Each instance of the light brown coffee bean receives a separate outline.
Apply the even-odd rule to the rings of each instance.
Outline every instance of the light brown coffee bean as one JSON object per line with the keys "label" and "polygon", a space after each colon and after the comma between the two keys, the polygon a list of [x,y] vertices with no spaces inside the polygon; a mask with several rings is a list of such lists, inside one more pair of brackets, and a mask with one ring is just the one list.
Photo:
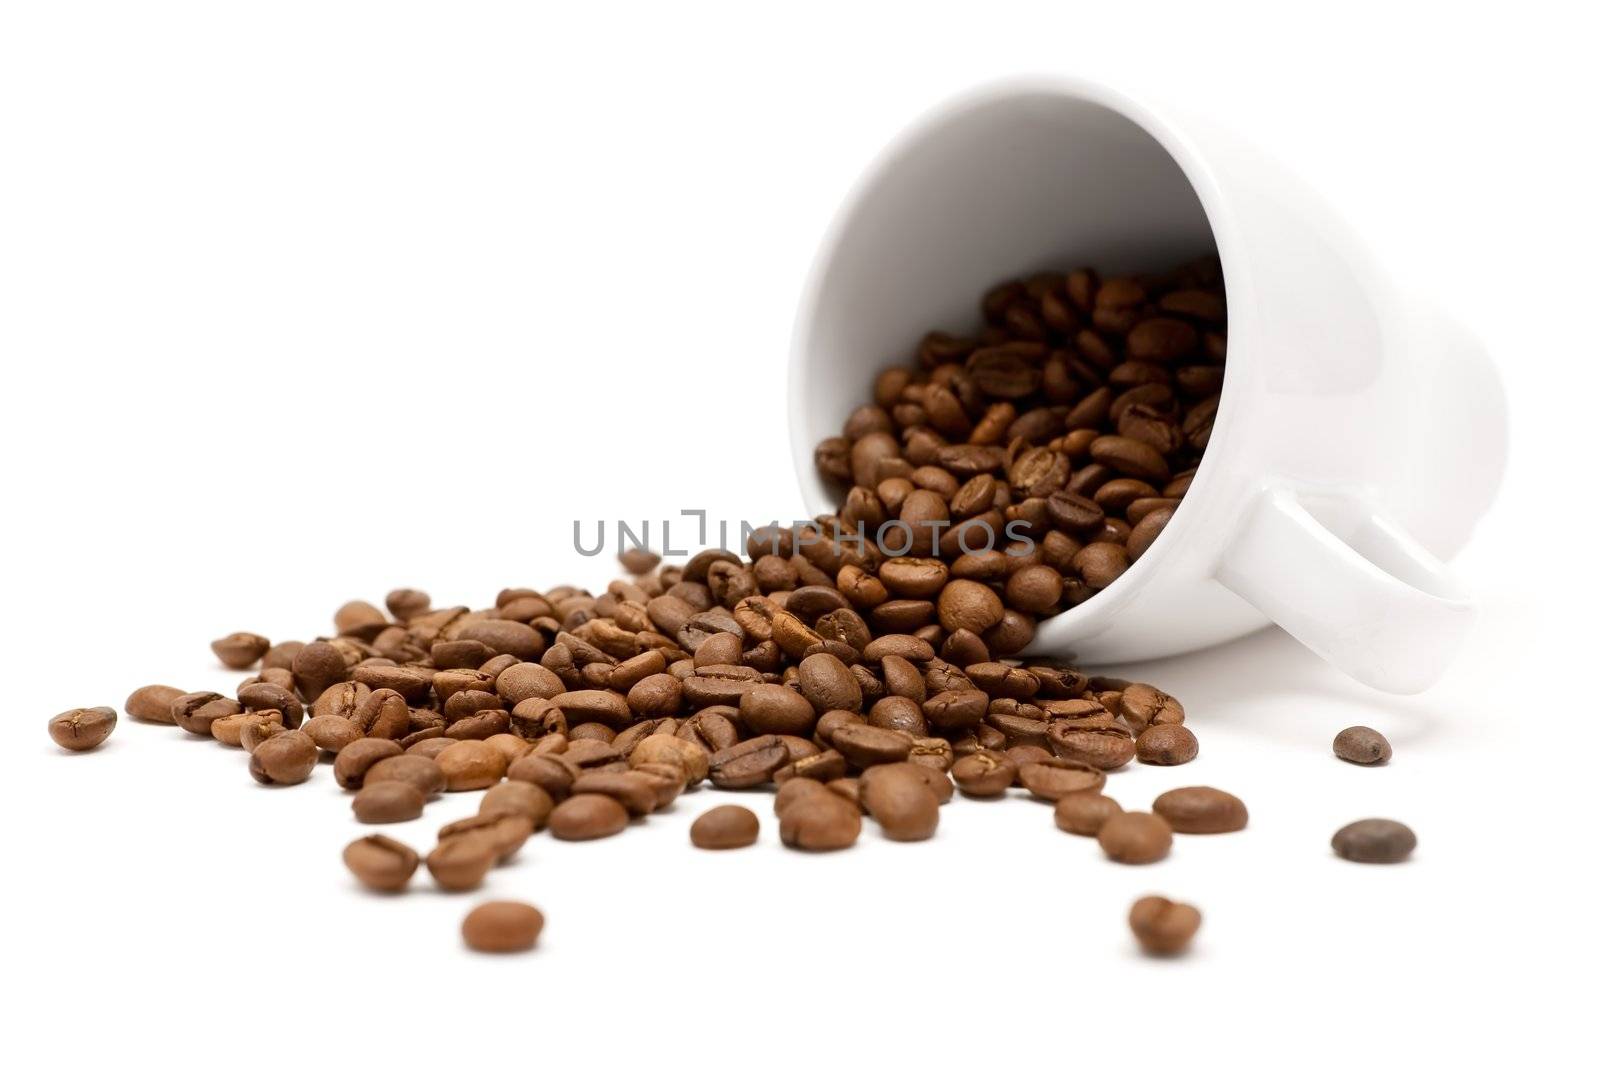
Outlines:
{"label": "light brown coffee bean", "polygon": [[147,685],[133,691],[125,701],[124,710],[131,717],[140,721],[164,724],[173,724],[172,708],[174,701],[183,696],[183,691],[171,686],[157,685]]}
{"label": "light brown coffee bean", "polygon": [[546,791],[534,783],[508,779],[490,787],[480,800],[479,815],[517,814],[529,818],[535,831],[545,826],[554,807],[554,801]]}
{"label": "light brown coffee bean", "polygon": [[1392,757],[1392,748],[1386,738],[1376,730],[1362,726],[1353,726],[1341,731],[1333,740],[1333,751],[1339,758],[1348,762],[1364,765],[1385,764]]}
{"label": "light brown coffee bean", "polygon": [[1143,763],[1168,766],[1184,764],[1194,759],[1198,753],[1198,742],[1194,734],[1181,724],[1168,724],[1149,727],[1139,734],[1136,744],[1137,758]]}
{"label": "light brown coffee bean", "polygon": [[480,952],[503,953],[526,951],[534,947],[543,929],[544,917],[538,909],[524,903],[512,901],[490,901],[478,905],[469,912],[462,923],[462,937],[469,947]]}
{"label": "light brown coffee bean", "polygon": [[374,834],[354,840],[344,849],[343,859],[347,867],[366,888],[377,892],[396,893],[405,888],[421,861],[417,853],[399,841],[381,834]]}
{"label": "light brown coffee bean", "polygon": [[261,742],[250,755],[249,770],[254,779],[263,784],[291,785],[300,784],[309,778],[318,760],[318,748],[302,731],[286,731]]}
{"label": "light brown coffee bean", "polygon": [[459,834],[442,840],[427,856],[426,864],[432,876],[441,889],[452,892],[463,892],[478,888],[499,858],[483,835]]}
{"label": "light brown coffee bean", "polygon": [[695,847],[716,850],[740,848],[754,844],[759,835],[759,821],[756,815],[748,809],[737,805],[721,805],[707,810],[694,820],[690,828],[690,840]]}
{"label": "light brown coffee bean", "polygon": [[440,752],[434,759],[445,776],[447,791],[467,791],[485,789],[499,781],[506,773],[510,761],[497,749],[483,740],[460,740]]}
{"label": "light brown coffee bean", "polygon": [[1201,923],[1200,912],[1191,905],[1176,903],[1160,896],[1147,896],[1136,901],[1130,911],[1128,919],[1131,930],[1142,949],[1147,953],[1158,956],[1172,956],[1186,951]]}
{"label": "light brown coffee bean", "polygon": [[445,774],[434,759],[408,752],[380,760],[368,768],[363,776],[362,790],[378,783],[395,781],[410,785],[426,798],[437,796],[446,790]]}
{"label": "light brown coffee bean", "polygon": [[1231,794],[1211,787],[1197,786],[1170,790],[1158,796],[1152,805],[1152,811],[1163,819],[1175,832],[1200,834],[1221,833],[1242,830],[1248,822],[1248,812],[1243,802]]}
{"label": "light brown coffee bean", "polygon": [[1170,827],[1158,815],[1142,812],[1121,812],[1110,816],[1103,823],[1097,835],[1099,844],[1108,857],[1118,862],[1128,864],[1145,864],[1165,858],[1171,850],[1172,834]]}
{"label": "light brown coffee bean", "polygon": [[708,776],[710,753],[702,746],[674,735],[657,733],[645,738],[636,745],[628,757],[630,766],[636,767],[648,763],[663,763],[678,767],[683,772],[686,785],[696,785]]}
{"label": "light brown coffee bean", "polygon": [[237,632],[211,642],[211,648],[223,665],[231,669],[240,670],[248,669],[260,660],[272,645],[267,638],[251,633]]}
{"label": "light brown coffee bean", "polygon": [[185,694],[175,699],[170,706],[172,720],[189,733],[211,738],[211,725],[218,720],[240,712],[243,708],[237,701],[209,691],[200,691]]}
{"label": "light brown coffee bean", "polygon": [[97,707],[76,709],[55,715],[49,720],[48,731],[53,741],[64,749],[76,752],[88,751],[102,744],[114,730],[117,720],[116,712],[108,707]]}
{"label": "light brown coffee bean", "polygon": [[381,761],[404,754],[405,750],[396,741],[374,738],[362,738],[351,742],[342,747],[335,758],[333,768],[335,779],[340,787],[349,790],[358,790],[362,787],[366,772]]}
{"label": "light brown coffee bean", "polygon": [[917,767],[909,764],[889,764],[870,767],[862,776],[860,800],[863,808],[878,822],[886,839],[898,841],[921,841],[933,836],[939,821],[939,799]]}

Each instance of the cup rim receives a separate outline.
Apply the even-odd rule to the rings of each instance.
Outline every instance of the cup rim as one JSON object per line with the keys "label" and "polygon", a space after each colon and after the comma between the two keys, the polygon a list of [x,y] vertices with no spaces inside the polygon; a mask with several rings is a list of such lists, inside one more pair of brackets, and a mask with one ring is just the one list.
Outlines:
{"label": "cup rim", "polygon": [[814,467],[815,441],[806,440],[801,398],[816,309],[825,278],[831,273],[841,243],[867,193],[897,164],[904,154],[966,112],[1010,100],[1050,96],[1086,101],[1121,116],[1151,137],[1180,170],[1201,204],[1221,268],[1228,307],[1229,354],[1211,438],[1188,490],[1169,523],[1142,556],[1108,586],[1083,603],[1039,621],[1029,651],[1043,644],[1061,645],[1103,631],[1118,612],[1139,597],[1161,565],[1202,521],[1199,504],[1217,479],[1215,470],[1236,422],[1234,396],[1239,390],[1240,366],[1235,352],[1248,352],[1249,320],[1236,310],[1246,304],[1247,272],[1236,251],[1240,240],[1224,207],[1217,177],[1190,140],[1148,104],[1108,85],[1081,77],[1026,75],[984,82],[948,98],[921,113],[876,154],[850,188],[825,231],[803,289],[791,341],[788,383],[791,456],[808,509],[832,495]]}

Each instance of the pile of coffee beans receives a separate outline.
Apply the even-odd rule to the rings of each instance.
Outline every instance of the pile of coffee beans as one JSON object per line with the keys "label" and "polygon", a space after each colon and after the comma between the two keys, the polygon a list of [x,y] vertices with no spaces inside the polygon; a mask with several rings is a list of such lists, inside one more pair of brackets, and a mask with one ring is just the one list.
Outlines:
{"label": "pile of coffee beans", "polygon": [[840,435],[821,442],[814,455],[819,472],[848,492],[832,524],[897,559],[876,568],[884,599],[865,608],[874,622],[913,628],[925,624],[896,598],[938,593],[936,620],[950,634],[964,630],[998,656],[1020,653],[1032,635],[1034,618],[1068,610],[1111,584],[1148,550],[1186,494],[1210,437],[1222,388],[1227,344],[1225,300],[1219,263],[1210,258],[1161,275],[1101,279],[1093,270],[1038,274],[998,285],[981,299],[982,328],[970,337],[931,332],[917,345],[915,364],[892,367],[878,375],[871,401],[853,410]]}
{"label": "pile of coffee beans", "polygon": [[[124,711],[139,722],[169,724],[244,751],[256,782],[291,788],[328,766],[361,825],[412,822],[443,792],[481,792],[478,814],[444,825],[426,856],[382,833],[357,838],[344,851],[345,866],[371,891],[402,892],[421,866],[443,891],[473,891],[541,829],[566,842],[607,838],[669,806],[683,790],[771,791],[781,844],[805,852],[850,848],[870,821],[888,841],[928,841],[952,797],[1026,796],[1050,805],[1060,830],[1096,839],[1107,858],[1135,865],[1163,860],[1181,835],[1241,831],[1249,819],[1243,801],[1219,789],[1192,786],[1163,793],[1149,812],[1126,811],[1102,789],[1129,765],[1183,766],[1200,751],[1180,700],[1149,684],[1085,672],[1064,661],[1024,656],[1038,618],[1071,608],[1106,586],[1146,550],[1181,501],[1211,431],[1226,344],[1220,275],[1212,262],[1157,277],[1102,279],[1088,271],[1037,276],[998,287],[982,301],[986,327],[971,339],[931,333],[918,348],[919,366],[885,372],[874,396],[817,455],[824,472],[851,486],[838,514],[752,536],[745,556],[712,548],[674,565],[637,546],[619,557],[626,574],[597,594],[574,586],[504,588],[489,607],[435,606],[422,590],[395,589],[381,606],[354,600],[335,611],[331,634],[299,642],[234,632],[211,644],[224,666],[249,672],[232,695],[148,684],[128,696]],[[501,901],[476,908],[462,926],[467,944],[488,951],[517,951],[536,942],[544,917],[528,905]],[[1150,951],[1179,952],[1198,927],[1198,911],[1155,898],[1135,905],[1132,928]],[[746,848],[760,837],[760,818],[745,806],[706,810],[688,830],[701,849]],[[116,712],[96,707],[57,715],[49,732],[64,748],[92,748],[112,732]],[[1339,855],[1365,860],[1401,858],[1410,848],[1391,831],[1355,823],[1334,840]]]}

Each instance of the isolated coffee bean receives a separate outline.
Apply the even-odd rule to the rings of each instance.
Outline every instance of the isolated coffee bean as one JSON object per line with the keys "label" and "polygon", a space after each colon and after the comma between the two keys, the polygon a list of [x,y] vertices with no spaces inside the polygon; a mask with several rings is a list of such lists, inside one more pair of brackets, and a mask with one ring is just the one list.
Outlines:
{"label": "isolated coffee bean", "polygon": [[1386,738],[1376,730],[1362,726],[1352,726],[1340,732],[1334,739],[1333,751],[1340,759],[1357,764],[1369,765],[1387,762],[1392,757],[1392,749]]}
{"label": "isolated coffee bean", "polygon": [[748,809],[737,805],[721,805],[707,810],[694,820],[690,828],[690,840],[695,847],[716,850],[740,848],[756,843],[759,833],[759,821],[756,815]]}
{"label": "isolated coffee bean", "polygon": [[53,741],[61,747],[70,751],[85,751],[95,748],[106,740],[114,730],[117,720],[116,712],[112,708],[103,707],[83,708],[57,714],[49,720],[49,733]]}
{"label": "isolated coffee bean", "polygon": [[1137,900],[1130,910],[1128,920],[1131,930],[1142,949],[1151,955],[1170,956],[1185,952],[1201,924],[1200,912],[1190,905],[1177,903],[1162,897],[1149,896]]}
{"label": "isolated coffee bean", "polygon": [[369,780],[352,799],[352,811],[359,822],[370,824],[381,824],[408,821],[421,817],[425,802],[424,794],[408,783],[396,780],[374,782]]}
{"label": "isolated coffee bean", "polygon": [[173,724],[172,708],[174,701],[183,696],[183,691],[172,686],[156,685],[147,685],[133,691],[125,701],[124,710],[132,718],[145,722]]}
{"label": "isolated coffee bean", "polygon": [[286,731],[261,742],[250,755],[249,768],[252,777],[262,784],[294,785],[307,781],[318,760],[318,748],[302,731]]}
{"label": "isolated coffee bean", "polygon": [[406,887],[420,862],[417,853],[402,843],[383,835],[375,834],[357,839],[346,846],[342,856],[346,866],[366,888],[379,892],[396,892]]}
{"label": "isolated coffee bean", "polygon": [[543,928],[544,918],[539,910],[525,903],[510,901],[490,901],[478,905],[469,912],[462,922],[462,938],[469,947],[480,952],[502,953],[526,951],[534,947]]}
{"label": "isolated coffee bean", "polygon": [[248,669],[260,660],[272,645],[267,638],[254,634],[239,632],[224,637],[211,642],[211,648],[223,665],[231,669],[240,670]]}
{"label": "isolated coffee bean", "polygon": [[1152,811],[1163,819],[1175,832],[1201,834],[1230,832],[1243,829],[1248,821],[1247,808],[1238,798],[1221,790],[1209,787],[1197,786],[1171,790],[1158,796],[1152,805]]}
{"label": "isolated coffee bean", "polygon": [[1157,861],[1166,857],[1171,850],[1172,834],[1170,827],[1158,815],[1142,812],[1122,812],[1112,815],[1104,821],[1097,835],[1098,842],[1107,856],[1118,862],[1128,864],[1143,864]]}
{"label": "isolated coffee bean", "polygon": [[1113,799],[1096,792],[1081,791],[1064,795],[1056,803],[1054,817],[1057,827],[1066,832],[1083,836],[1097,836],[1107,820],[1113,816],[1122,812],[1121,806]]}
{"label": "isolated coffee bean", "polygon": [[1390,819],[1373,818],[1356,821],[1340,829],[1332,838],[1332,849],[1343,859],[1364,863],[1394,863],[1408,859],[1418,842],[1412,830],[1402,823]]}
{"label": "isolated coffee bean", "polygon": [[549,829],[553,836],[563,840],[577,841],[590,840],[610,836],[620,832],[627,826],[629,816],[625,807],[613,797],[592,793],[571,796],[556,805],[549,819]]}
{"label": "isolated coffee bean", "polygon": [[1149,727],[1139,734],[1136,744],[1137,757],[1140,762],[1157,765],[1180,765],[1192,760],[1198,755],[1198,742],[1194,734],[1183,725],[1171,724]]}

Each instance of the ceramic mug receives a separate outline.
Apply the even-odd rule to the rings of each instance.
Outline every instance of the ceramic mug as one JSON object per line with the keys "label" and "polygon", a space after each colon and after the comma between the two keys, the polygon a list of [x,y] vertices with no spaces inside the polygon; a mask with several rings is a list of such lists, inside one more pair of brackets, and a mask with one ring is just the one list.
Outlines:
{"label": "ceramic mug", "polygon": [[791,444],[807,506],[815,514],[836,509],[841,495],[816,472],[812,452],[866,398],[880,369],[906,360],[926,330],[977,328],[977,297],[998,280],[1034,271],[1091,265],[1105,272],[1161,270],[1207,252],[1220,256],[1228,304],[1229,348],[1222,397],[1210,443],[1188,493],[1166,529],[1124,575],[1085,603],[1040,623],[1031,653],[1073,656],[1084,664],[1138,661],[1209,647],[1275,622],[1342,671],[1382,691],[1416,693],[1437,679],[1457,650],[1474,614],[1470,600],[1441,560],[1455,555],[1496,493],[1505,458],[1505,405],[1499,380],[1481,348],[1461,330],[1399,292],[1312,192],[1221,126],[1082,81],[1028,80],[985,87],[937,108],[890,146],[850,195],[821,247],[799,311],[790,367]]}

